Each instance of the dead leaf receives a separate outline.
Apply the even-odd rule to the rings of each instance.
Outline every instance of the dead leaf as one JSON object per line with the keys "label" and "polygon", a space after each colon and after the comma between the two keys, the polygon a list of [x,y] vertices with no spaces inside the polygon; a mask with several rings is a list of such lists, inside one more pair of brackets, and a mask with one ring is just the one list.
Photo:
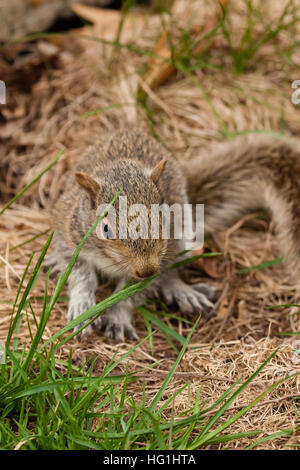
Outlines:
{"label": "dead leaf", "polygon": [[25,101],[24,103],[20,103],[11,109],[7,107],[3,107],[1,110],[1,114],[6,120],[10,120],[19,119],[25,116],[26,112],[26,108]]}
{"label": "dead leaf", "polygon": [[23,119],[18,119],[9,121],[5,124],[0,127],[0,136],[2,139],[6,139],[12,137],[12,136],[16,137],[16,133],[17,135],[19,129],[22,128],[26,120],[26,118],[21,118]]}
{"label": "dead leaf", "polygon": [[[168,34],[165,30],[162,34],[153,51],[155,57],[150,58],[148,64],[148,68],[142,80],[152,89],[163,83],[175,72],[175,68],[171,61],[171,51],[168,39]],[[194,25],[191,32],[194,37],[200,34],[204,37],[218,24],[219,18],[218,14],[204,26]],[[209,44],[208,39],[204,39],[198,43],[194,51],[196,53],[204,51]],[[218,1],[218,9],[220,12],[221,7],[226,8],[231,0],[220,0],[220,4]],[[141,88],[141,94],[145,93],[145,90]],[[170,59],[167,62],[166,59]]]}
{"label": "dead leaf", "polygon": [[41,3],[45,3],[50,0],[29,0],[29,3],[33,5],[33,6],[37,6],[43,4]]}
{"label": "dead leaf", "polygon": [[168,77],[172,75],[175,69],[173,64],[170,62],[164,62],[164,59],[171,59],[171,54],[168,41],[167,39],[168,37],[165,31],[160,38],[153,51],[153,57],[150,58],[148,65],[149,67],[143,78],[143,80],[150,88],[154,88],[158,86],[162,83],[167,80]]}
{"label": "dead leaf", "polygon": [[[103,39],[108,39],[112,40],[116,38],[123,13],[120,11],[109,9],[98,8],[85,5],[78,3],[72,3],[70,6],[73,11],[78,15],[92,23],[92,26],[86,26],[78,31],[79,35],[86,35],[92,33]],[[139,13],[133,11],[126,14],[122,26],[122,32],[132,30],[145,21],[145,14]]]}
{"label": "dead leaf", "polygon": [[202,268],[205,272],[207,274],[211,277],[217,279],[223,276],[224,275],[224,271],[220,262],[220,261],[219,257],[207,257],[209,258],[204,258],[200,261],[202,261]]}
{"label": "dead leaf", "polygon": [[228,310],[230,302],[229,296],[225,296],[220,303],[219,307],[217,311],[217,319],[219,320],[223,320],[226,316],[228,314]]}
{"label": "dead leaf", "polygon": [[249,309],[247,307],[245,300],[239,300],[237,310],[239,318],[244,319],[242,318],[246,318],[249,314]]}
{"label": "dead leaf", "polygon": [[[193,262],[191,265],[197,269],[202,269],[205,273],[211,277],[216,279],[222,277],[224,273],[219,257],[203,257]],[[192,256],[198,256],[202,254],[204,250],[202,249],[200,250],[193,250],[192,252]]]}

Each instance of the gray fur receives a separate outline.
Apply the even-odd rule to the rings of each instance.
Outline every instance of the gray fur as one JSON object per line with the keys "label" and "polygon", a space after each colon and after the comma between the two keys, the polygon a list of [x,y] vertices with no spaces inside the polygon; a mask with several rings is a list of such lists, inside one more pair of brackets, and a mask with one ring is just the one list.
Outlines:
{"label": "gray fur", "polygon": [[[162,146],[151,137],[137,129],[116,131],[92,146],[74,171],[69,172],[66,187],[54,212],[54,225],[56,229],[55,252],[47,258],[46,263],[53,265],[54,272],[64,272],[73,250],[96,219],[96,207],[102,203],[109,203],[121,187],[130,203],[141,203],[149,206],[154,203],[183,204],[188,202],[205,204],[205,230],[207,234],[225,229],[246,213],[260,209],[267,210],[273,218],[277,232],[285,253],[291,258],[293,269],[299,272],[300,230],[300,152],[298,143],[264,136],[253,139],[237,139],[234,143],[230,142],[214,152],[206,151],[195,159],[178,164]],[[93,233],[82,250],[69,279],[70,301],[68,319],[73,319],[95,304],[95,293],[97,286],[96,270],[110,278],[118,280],[118,291],[135,272],[146,275],[159,267],[160,275],[150,288],[113,307],[94,325],[103,330],[107,336],[123,342],[125,337],[137,339],[136,333],[131,324],[131,318],[136,306],[143,302],[147,296],[160,293],[168,304],[176,303],[182,312],[199,313],[211,308],[216,289],[203,284],[189,286],[181,280],[177,271],[167,269],[176,259],[176,254],[185,248],[181,240],[101,240]],[[166,160],[166,165],[162,172],[156,170],[152,181],[151,172],[162,160]],[[80,171],[81,188],[75,181],[75,171]],[[90,334],[92,328],[83,331]],[[85,181],[84,172],[88,175]],[[118,200],[115,205],[118,210]]]}
{"label": "gray fur", "polygon": [[[111,135],[91,148],[78,165],[68,176],[66,187],[53,213],[53,219],[56,230],[55,239],[55,252],[46,259],[46,265],[52,264],[55,273],[64,271],[73,251],[95,220],[97,205],[109,203],[121,187],[130,204],[143,204],[150,208],[151,204],[164,202],[171,206],[175,203],[184,204],[188,202],[184,176],[176,162],[153,138],[138,130],[122,130]],[[125,338],[138,339],[137,335],[131,323],[132,316],[136,306],[144,302],[146,298],[161,293],[168,303],[176,303],[181,311],[199,313],[212,307],[214,289],[207,286],[188,286],[179,277],[178,272],[168,270],[169,266],[175,262],[177,253],[185,249],[187,245],[181,240],[154,240],[150,239],[102,241],[93,233],[86,242],[72,271],[68,281],[70,300],[68,314],[68,321],[72,320],[94,305],[97,286],[97,271],[110,278],[119,280],[115,291],[120,290],[135,272],[140,273],[146,277],[151,272],[160,269],[160,276],[148,289],[112,307],[102,316],[98,318],[93,326],[104,331],[105,336],[123,342]],[[83,334],[92,333],[92,325],[83,330]],[[75,172],[79,172],[77,179],[82,188],[75,181]],[[166,160],[166,164],[159,165],[162,160]],[[115,205],[118,210],[118,200]]]}

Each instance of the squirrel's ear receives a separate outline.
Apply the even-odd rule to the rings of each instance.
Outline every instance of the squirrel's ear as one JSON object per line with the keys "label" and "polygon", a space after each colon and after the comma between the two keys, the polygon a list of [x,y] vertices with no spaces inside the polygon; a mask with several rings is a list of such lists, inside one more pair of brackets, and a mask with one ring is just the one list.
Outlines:
{"label": "squirrel's ear", "polygon": [[82,172],[76,172],[75,175],[77,181],[80,186],[82,186],[89,195],[92,203],[93,203],[96,196],[100,188],[99,184],[91,177],[86,173]]}
{"label": "squirrel's ear", "polygon": [[163,159],[157,164],[151,172],[150,177],[153,182],[156,183],[159,179],[164,169],[167,162],[165,159]]}

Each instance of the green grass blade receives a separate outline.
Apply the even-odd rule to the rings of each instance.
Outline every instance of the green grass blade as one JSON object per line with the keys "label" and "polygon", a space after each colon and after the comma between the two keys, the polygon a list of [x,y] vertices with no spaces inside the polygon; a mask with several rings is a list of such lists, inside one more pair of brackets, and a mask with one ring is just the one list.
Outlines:
{"label": "green grass blade", "polygon": [[[12,335],[18,321],[18,318],[27,300],[29,293],[32,288],[40,268],[45,255],[48,249],[51,242],[53,235],[53,231],[49,237],[46,243],[30,277],[29,281],[23,294],[14,320],[9,330],[6,342],[6,348],[9,348]],[[29,266],[28,262],[25,272],[27,272]],[[32,258],[28,261],[30,262]]]}
{"label": "green grass blade", "polygon": [[[84,322],[85,324],[80,328],[74,332],[55,346],[55,349],[58,349],[64,344],[71,339],[81,331],[88,325],[86,324],[92,323],[97,317],[103,313],[109,308],[123,300],[124,300],[132,296],[148,287],[152,282],[154,278],[148,278],[150,279],[143,280],[131,286],[126,289],[125,288],[114,294],[92,307],[70,322],[56,333],[52,337],[47,340],[40,346],[39,351],[45,348],[48,344],[52,343],[57,339],[61,337],[68,331],[73,329],[80,324]],[[89,320],[89,323],[85,323],[85,322]]]}
{"label": "green grass blade", "polygon": [[150,311],[147,309],[143,307],[139,307],[138,310],[143,316],[145,318],[152,323],[158,327],[165,335],[166,336],[170,336],[180,343],[181,345],[185,344],[186,338],[185,338],[172,329]]}
{"label": "green grass blade", "polygon": [[256,441],[246,448],[245,450],[251,450],[261,444],[268,441],[273,440],[274,440],[281,437],[293,435],[294,431],[293,429],[289,429],[280,431],[274,433]]}
{"label": "green grass blade", "polygon": [[[277,351],[275,351],[255,372],[251,377],[238,388],[224,404],[217,412],[213,417],[208,420],[206,424],[203,428],[199,436],[188,449],[195,449],[198,445],[202,445],[202,441],[205,440],[206,436],[208,435],[208,431],[223,414],[227,410],[230,405],[236,398],[254,379],[271,359],[273,358]],[[230,390],[237,384],[233,384],[229,389]],[[204,411],[208,413],[209,409]]]}
{"label": "green grass blade", "polygon": [[[262,393],[245,407],[224,423],[215,430],[205,434],[201,433],[201,437],[197,438],[189,448],[191,450],[202,446],[212,439],[231,425],[252,408],[268,394],[275,388],[282,383],[290,379],[292,377],[290,376],[282,379],[271,386],[267,390]],[[228,402],[231,403],[238,395],[253,379],[262,369],[266,364],[274,356],[274,352],[263,364],[235,393],[225,404],[221,409],[208,424],[210,425],[204,428],[205,432],[212,426],[228,407]]]}
{"label": "green grass blade", "polygon": [[175,362],[167,376],[164,381],[161,387],[156,394],[148,408],[148,409],[152,414],[158,403],[162,397],[175,372],[177,367],[181,360],[184,354],[192,336],[200,320],[200,316],[196,321],[191,331],[186,339],[184,344]]}
{"label": "green grass blade", "polygon": [[177,269],[177,268],[185,266],[194,262],[202,258],[209,257],[220,256],[225,254],[222,252],[215,252],[213,253],[203,253],[199,255],[196,255],[191,257],[175,263],[170,266],[170,269]]}
{"label": "green grass blade", "polygon": [[17,200],[31,187],[55,164],[63,153],[65,149],[62,149],[50,164],[38,175],[27,185],[16,195],[4,206],[0,212],[0,216],[1,215]]}
{"label": "green grass blade", "polygon": [[267,261],[258,265],[253,266],[248,268],[239,269],[237,272],[240,274],[248,273],[256,270],[260,270],[266,268],[271,267],[273,266],[287,261],[287,258],[280,257],[269,261]]}

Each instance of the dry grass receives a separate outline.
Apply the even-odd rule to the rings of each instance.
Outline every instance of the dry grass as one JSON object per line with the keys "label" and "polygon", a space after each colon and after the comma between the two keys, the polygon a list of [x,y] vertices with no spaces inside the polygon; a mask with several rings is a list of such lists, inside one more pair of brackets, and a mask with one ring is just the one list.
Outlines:
{"label": "dry grass", "polygon": [[[60,149],[67,148],[64,156],[24,197],[0,217],[0,278],[2,297],[0,305],[0,338],[5,339],[12,306],[18,285],[32,251],[40,252],[47,238],[45,234],[22,246],[16,247],[42,232],[50,231],[47,210],[56,200],[66,170],[91,142],[94,135],[112,129],[125,122],[133,123],[138,119],[148,124],[149,109],[155,117],[152,124],[156,134],[177,158],[188,158],[196,155],[206,147],[217,145],[232,133],[254,130],[269,130],[300,135],[299,109],[291,103],[291,82],[299,77],[300,54],[297,50],[289,61],[284,53],[300,35],[299,28],[281,32],[277,40],[262,46],[244,74],[234,74],[226,40],[219,34],[201,69],[199,65],[192,74],[179,73],[154,92],[144,87],[148,98],[146,109],[135,101],[137,89],[140,84],[148,57],[123,48],[113,53],[113,47],[85,39],[66,39],[62,42],[53,68],[44,70],[39,80],[28,91],[17,85],[8,88],[8,107],[2,112],[10,117],[1,133],[6,136],[5,145],[1,143],[0,181],[3,204],[43,169]],[[164,413],[175,416],[191,406],[197,391],[201,386],[201,397],[212,404],[234,379],[248,376],[278,347],[278,353],[259,377],[239,398],[234,407],[246,404],[276,380],[300,368],[292,346],[294,337],[275,337],[276,332],[299,331],[299,316],[291,308],[266,310],[265,306],[299,302],[299,286],[291,282],[285,266],[279,265],[238,275],[237,269],[259,265],[280,255],[272,233],[272,225],[261,219],[251,217],[223,234],[217,234],[211,245],[226,253],[216,266],[204,266],[204,271],[192,269],[185,271],[190,282],[201,278],[217,286],[220,292],[220,302],[211,318],[202,319],[182,362],[164,397],[169,397],[189,379],[190,385]],[[297,418],[295,401],[291,400],[299,391],[299,378],[294,378],[277,388],[271,395],[232,426],[230,432],[261,429],[266,435],[293,426]],[[144,370],[154,361],[163,360],[158,369],[140,374],[146,381],[150,400],[160,386],[175,357],[174,352],[159,331],[154,337],[154,356],[147,342],[126,360],[131,370]],[[73,341],[75,359],[80,362],[88,357],[98,357],[96,374],[100,371],[115,349],[115,343],[95,335],[90,342],[82,344]],[[146,19],[146,25],[136,31],[126,29],[121,36],[121,43],[131,42],[143,49],[152,49],[161,32],[161,21],[158,15]],[[186,25],[187,17],[195,6],[197,24],[204,24],[212,9],[204,0],[190,1],[188,10],[185,0],[177,0],[174,18]],[[243,0],[232,1],[230,16],[235,33],[233,40],[238,44],[245,20],[245,6]],[[57,303],[45,331],[48,338],[66,322],[66,302]],[[45,276],[41,273],[35,286],[32,307],[37,314],[41,310]],[[296,443],[297,437],[284,437],[260,445],[264,449],[285,448],[287,444]],[[263,2],[267,13],[277,19],[283,8],[282,0]],[[185,324],[165,318],[170,325],[185,336],[190,330]],[[111,108],[85,118],[84,113],[117,103],[126,103],[120,107]],[[143,319],[136,317],[136,327],[141,338],[148,334]],[[111,293],[112,287],[105,283],[98,288],[99,300]],[[25,320],[19,335],[22,343],[30,341]],[[130,389],[138,398],[141,393],[141,380],[130,385]],[[245,448],[251,442],[245,439],[227,447]],[[69,346],[65,346],[60,355],[67,356]],[[215,276],[210,280],[206,273],[212,269]],[[50,281],[49,294],[53,292],[55,281]],[[131,347],[129,343],[122,347],[123,352]],[[122,363],[119,368],[124,371],[127,363]],[[105,39],[114,39],[107,31]],[[262,25],[256,24],[257,35]]]}

